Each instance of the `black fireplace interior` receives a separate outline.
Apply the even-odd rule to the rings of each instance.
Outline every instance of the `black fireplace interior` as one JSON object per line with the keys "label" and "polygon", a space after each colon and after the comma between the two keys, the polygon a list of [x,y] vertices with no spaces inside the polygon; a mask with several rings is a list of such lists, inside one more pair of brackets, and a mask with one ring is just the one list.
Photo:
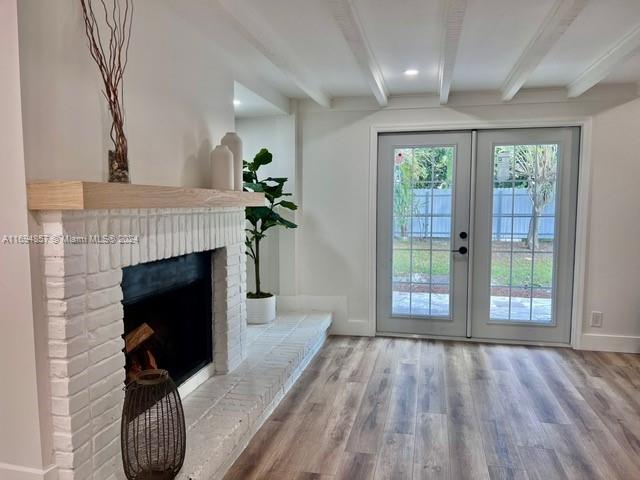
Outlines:
{"label": "black fireplace interior", "polygon": [[166,369],[178,385],[212,361],[212,300],[211,251],[186,255],[124,268],[122,286],[123,294],[127,383],[140,371],[151,368]]}

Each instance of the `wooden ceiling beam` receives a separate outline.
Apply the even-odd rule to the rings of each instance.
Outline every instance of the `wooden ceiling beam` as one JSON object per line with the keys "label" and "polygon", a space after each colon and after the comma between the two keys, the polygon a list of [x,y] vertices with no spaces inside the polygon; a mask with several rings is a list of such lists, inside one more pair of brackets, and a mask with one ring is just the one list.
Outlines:
{"label": "wooden ceiling beam", "polygon": [[502,101],[509,101],[517,94],[543,59],[581,12],[586,4],[587,0],[557,0],[507,77],[501,89]]}
{"label": "wooden ceiling beam", "polygon": [[567,93],[569,97],[578,97],[607,77],[616,68],[631,56],[640,50],[640,25],[637,25],[603,54],[597,59],[583,72],[572,82],[567,87]]}
{"label": "wooden ceiling beam", "polygon": [[467,0],[446,0],[445,4],[444,21],[444,28],[439,67],[439,92],[440,102],[442,105],[447,104],[453,76],[458,48],[463,26],[464,17],[467,6]]}
{"label": "wooden ceiling beam", "polygon": [[388,103],[388,94],[382,73],[378,65],[367,38],[358,15],[356,7],[352,0],[327,0],[333,15],[359,66],[365,76],[373,94],[380,106],[386,106]]}

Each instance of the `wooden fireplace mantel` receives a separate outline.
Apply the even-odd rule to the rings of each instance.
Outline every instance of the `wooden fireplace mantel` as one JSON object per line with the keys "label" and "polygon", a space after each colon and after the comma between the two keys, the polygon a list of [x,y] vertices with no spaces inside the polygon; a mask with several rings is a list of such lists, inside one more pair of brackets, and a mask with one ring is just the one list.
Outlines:
{"label": "wooden fireplace mantel", "polygon": [[78,210],[101,209],[156,208],[236,207],[265,206],[264,193],[213,190],[198,188],[140,185],[128,184],[76,181],[31,182],[27,186],[28,206],[29,210]]}

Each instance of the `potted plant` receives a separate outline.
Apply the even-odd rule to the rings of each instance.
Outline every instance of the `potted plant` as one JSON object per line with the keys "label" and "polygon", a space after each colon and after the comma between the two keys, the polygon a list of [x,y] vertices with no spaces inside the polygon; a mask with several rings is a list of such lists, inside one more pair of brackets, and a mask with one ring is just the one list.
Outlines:
{"label": "potted plant", "polygon": [[280,209],[296,210],[298,205],[282,199],[293,194],[284,192],[284,185],[288,179],[283,177],[269,177],[262,179],[258,179],[258,171],[262,165],[266,165],[272,162],[272,154],[264,148],[259,151],[251,162],[243,162],[244,172],[243,170],[244,189],[248,191],[263,192],[267,201],[268,206],[252,207],[246,208],[246,218],[248,222],[245,244],[247,248],[246,253],[253,261],[255,269],[255,291],[247,293],[247,322],[255,324],[268,323],[274,320],[276,315],[276,300],[274,294],[261,291],[260,268],[260,243],[265,237],[268,230],[274,227],[297,228],[296,224],[285,219],[278,213]]}

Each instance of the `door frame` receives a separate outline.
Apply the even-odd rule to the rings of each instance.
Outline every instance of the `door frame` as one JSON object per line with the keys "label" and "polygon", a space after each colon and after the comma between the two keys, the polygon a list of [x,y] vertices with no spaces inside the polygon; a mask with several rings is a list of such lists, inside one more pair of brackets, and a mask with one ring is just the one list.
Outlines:
{"label": "door frame", "polygon": [[[377,185],[378,133],[421,132],[523,128],[559,127],[581,127],[580,143],[575,246],[574,280],[571,325],[571,344],[559,344],[543,342],[504,342],[540,345],[557,345],[570,346],[576,349],[581,349],[584,312],[584,304],[586,273],[586,259],[588,243],[589,212],[590,208],[592,119],[587,117],[572,117],[561,119],[546,120],[486,122],[458,122],[442,124],[374,125],[370,126],[368,229],[367,261],[368,279],[368,319],[366,333],[370,336],[377,336],[376,317],[377,295],[376,255],[377,251]],[[472,159],[472,169],[475,168],[475,159]],[[470,290],[473,282],[469,282]]]}

